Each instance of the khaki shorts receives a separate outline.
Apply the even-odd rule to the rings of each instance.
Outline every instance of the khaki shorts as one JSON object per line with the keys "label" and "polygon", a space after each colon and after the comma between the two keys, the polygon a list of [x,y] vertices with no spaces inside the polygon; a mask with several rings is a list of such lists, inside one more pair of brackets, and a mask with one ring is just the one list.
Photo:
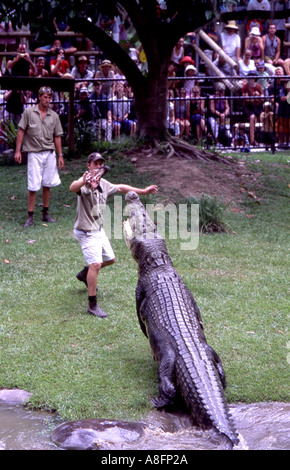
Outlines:
{"label": "khaki shorts", "polygon": [[27,167],[28,189],[30,191],[37,191],[42,187],[40,186],[51,187],[58,186],[61,182],[59,176],[57,167],[55,151],[53,150],[48,150],[40,152],[29,152],[28,155]]}
{"label": "khaki shorts", "polygon": [[101,263],[104,261],[109,261],[115,258],[114,252],[108,239],[103,228],[99,230],[94,230],[87,232],[75,229],[74,230],[74,235],[77,241],[80,243],[83,254],[86,261],[89,265],[95,263]]}

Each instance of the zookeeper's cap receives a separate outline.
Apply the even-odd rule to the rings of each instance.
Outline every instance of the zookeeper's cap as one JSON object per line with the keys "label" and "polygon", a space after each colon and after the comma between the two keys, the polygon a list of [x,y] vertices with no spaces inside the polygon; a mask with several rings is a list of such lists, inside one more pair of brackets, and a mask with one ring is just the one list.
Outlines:
{"label": "zookeeper's cap", "polygon": [[89,163],[99,160],[105,161],[104,156],[103,158],[101,154],[97,152],[94,152],[92,153],[88,156],[87,163]]}

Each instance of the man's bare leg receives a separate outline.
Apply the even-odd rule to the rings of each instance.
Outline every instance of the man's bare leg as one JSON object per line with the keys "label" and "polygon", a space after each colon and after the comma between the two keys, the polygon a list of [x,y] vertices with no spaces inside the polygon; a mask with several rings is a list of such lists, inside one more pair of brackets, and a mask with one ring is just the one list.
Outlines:
{"label": "man's bare leg", "polygon": [[36,191],[30,191],[29,189],[28,194],[28,213],[26,222],[24,223],[24,227],[30,227],[34,222],[33,217],[36,199]]}

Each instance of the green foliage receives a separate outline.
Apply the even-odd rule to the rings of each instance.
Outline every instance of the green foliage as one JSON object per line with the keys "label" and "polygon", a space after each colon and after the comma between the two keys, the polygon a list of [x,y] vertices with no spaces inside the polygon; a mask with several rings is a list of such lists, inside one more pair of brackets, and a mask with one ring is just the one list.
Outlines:
{"label": "green foliage", "polygon": [[[100,13],[107,15],[111,18],[120,14],[126,13],[127,2],[108,0],[98,0],[93,2],[90,0],[80,2],[77,0],[66,0],[62,1],[56,0],[11,0],[1,2],[1,9],[3,21],[7,22],[12,19],[19,27],[23,23],[37,24],[41,15],[49,22],[56,16],[64,18],[67,22],[79,18],[87,18],[91,21],[95,21],[99,17]],[[134,8],[128,8],[131,14],[130,19],[134,26],[140,15],[150,24],[163,25],[169,24],[172,22],[177,23],[179,28],[183,23],[185,27],[184,35],[188,30],[192,30],[213,18],[218,10],[216,6],[216,0],[186,0],[179,5],[177,5],[175,0],[168,0],[160,3],[155,0],[148,0],[145,2],[135,2]],[[222,4],[228,3],[223,0],[220,0]],[[47,27],[44,23],[43,27]]]}
{"label": "green foliage", "polygon": [[96,128],[95,123],[86,121],[80,118],[75,124],[74,129],[74,140],[75,146],[77,151],[86,152],[91,149],[93,142],[97,140],[98,137]]}
{"label": "green foliage", "polygon": [[[186,203],[189,207],[193,204],[199,204],[199,225],[201,233],[228,232],[229,227],[225,220],[225,212],[229,205],[219,200],[215,197],[210,196],[202,193],[200,197],[194,197],[188,198],[181,200],[182,203]],[[187,218],[190,220],[190,217]]]}
{"label": "green foliage", "polygon": [[18,127],[16,122],[13,120],[3,120],[1,124],[1,137],[4,143],[10,148],[15,149],[16,147],[16,140]]}

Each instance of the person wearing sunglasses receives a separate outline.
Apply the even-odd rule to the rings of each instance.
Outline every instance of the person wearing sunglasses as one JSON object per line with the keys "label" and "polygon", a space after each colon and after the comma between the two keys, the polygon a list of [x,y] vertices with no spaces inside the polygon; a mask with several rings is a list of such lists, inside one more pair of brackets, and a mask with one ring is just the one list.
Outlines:
{"label": "person wearing sunglasses", "polygon": [[[26,221],[23,227],[29,227],[34,224],[34,211],[36,199],[36,193],[42,188],[43,213],[42,218],[43,222],[49,223],[57,221],[49,215],[50,188],[59,185],[61,182],[59,177],[58,170],[64,168],[64,163],[61,138],[63,131],[58,114],[50,108],[50,103],[52,98],[53,92],[50,87],[40,87],[38,94],[39,103],[34,106],[26,108],[23,113],[19,123],[16,141],[15,161],[20,164],[22,161],[22,155],[21,151],[27,152],[27,170],[28,192],[28,212]],[[58,156],[58,166],[56,159],[56,152]]]}

